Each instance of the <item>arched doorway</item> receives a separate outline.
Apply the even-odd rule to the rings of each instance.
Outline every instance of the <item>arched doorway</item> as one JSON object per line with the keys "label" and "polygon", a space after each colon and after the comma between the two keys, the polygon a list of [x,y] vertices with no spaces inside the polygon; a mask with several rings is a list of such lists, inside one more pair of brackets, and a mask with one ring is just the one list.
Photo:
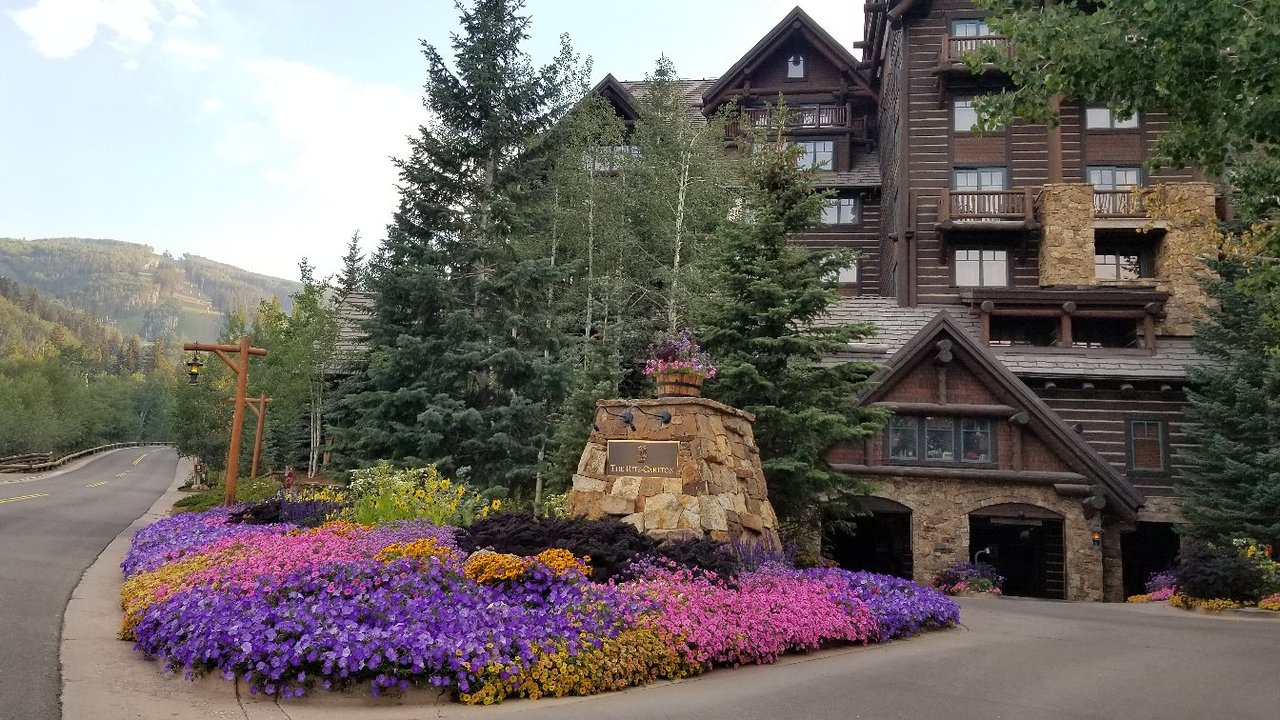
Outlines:
{"label": "arched doorway", "polygon": [[1005,579],[1003,590],[1005,595],[1061,599],[1065,597],[1064,539],[1062,516],[1039,506],[1017,503],[1004,503],[981,508],[969,514],[970,557],[993,565]]}
{"label": "arched doorway", "polygon": [[913,575],[911,536],[911,508],[894,501],[877,497],[862,498],[863,507],[871,513],[851,520],[851,528],[831,530],[823,541],[825,554],[836,561],[841,568],[854,571],[862,570],[911,579]]}

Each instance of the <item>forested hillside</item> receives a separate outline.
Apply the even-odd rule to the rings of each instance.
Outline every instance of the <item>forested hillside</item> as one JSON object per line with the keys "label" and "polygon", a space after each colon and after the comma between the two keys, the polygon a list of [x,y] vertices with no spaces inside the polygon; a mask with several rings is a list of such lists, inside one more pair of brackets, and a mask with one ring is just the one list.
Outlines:
{"label": "forested hillside", "polygon": [[50,298],[61,299],[117,327],[125,336],[136,334],[146,341],[161,339],[173,340],[207,337],[217,333],[226,314],[235,311],[251,313],[262,299],[279,297],[287,310],[290,296],[301,287],[296,282],[260,275],[189,254],[179,258],[157,253],[149,246],[113,240],[70,238],[20,240],[0,238],[0,275]]}

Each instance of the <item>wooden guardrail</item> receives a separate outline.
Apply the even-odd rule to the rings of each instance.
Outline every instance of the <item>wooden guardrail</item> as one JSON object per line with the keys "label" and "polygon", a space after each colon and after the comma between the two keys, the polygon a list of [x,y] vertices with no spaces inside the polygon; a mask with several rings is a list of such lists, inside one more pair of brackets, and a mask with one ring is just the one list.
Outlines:
{"label": "wooden guardrail", "polygon": [[39,472],[55,468],[77,459],[101,452],[127,447],[162,446],[172,446],[170,442],[126,442],[99,446],[67,455],[57,459],[52,459],[52,452],[38,453],[32,453],[4,458],[0,458],[0,472]]}

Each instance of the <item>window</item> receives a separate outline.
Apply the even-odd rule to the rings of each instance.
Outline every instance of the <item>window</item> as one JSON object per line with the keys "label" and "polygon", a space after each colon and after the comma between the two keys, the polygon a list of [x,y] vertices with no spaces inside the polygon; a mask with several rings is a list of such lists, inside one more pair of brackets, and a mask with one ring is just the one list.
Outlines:
{"label": "window", "polygon": [[926,463],[984,463],[989,464],[994,462],[994,441],[990,418],[936,416],[928,417],[894,416],[886,429],[889,460],[902,461],[922,461]]}
{"label": "window", "polygon": [[977,18],[967,18],[963,19],[955,19],[951,21],[951,37],[989,37],[993,35],[991,30],[985,19]]}
{"label": "window", "polygon": [[1138,129],[1138,118],[1136,114],[1126,118],[1118,118],[1108,107],[1086,107],[1085,124],[1087,129]]}
{"label": "window", "polygon": [[955,100],[953,103],[953,132],[973,132],[978,120],[977,112],[974,108],[971,100]]}
{"label": "window", "polygon": [[834,163],[834,142],[829,140],[808,140],[795,143],[803,150],[798,160],[800,167],[816,167],[823,170],[832,170]]}
{"label": "window", "polygon": [[1139,346],[1138,320],[1123,318],[1103,318],[1083,316],[1074,318],[1072,325],[1072,348],[1122,348]]}
{"label": "window", "polygon": [[1141,185],[1140,167],[1135,166],[1089,166],[1087,170],[1088,181],[1097,189],[1104,190],[1128,190]]}
{"label": "window", "polygon": [[888,446],[891,459],[900,460],[915,460],[918,456],[918,419],[914,417],[901,417],[895,416],[890,419],[887,430],[889,438]]}
{"label": "window", "polygon": [[956,168],[953,173],[953,189],[960,191],[982,191],[1003,190],[1007,189],[1007,170],[1003,167],[982,167],[978,168]]}
{"label": "window", "polygon": [[1095,241],[1095,275],[1097,280],[1131,280],[1154,277],[1151,249],[1137,244],[1099,239]]}
{"label": "window", "polygon": [[1060,332],[1060,323],[1057,317],[1025,317],[994,315],[989,320],[989,345],[1004,347],[1052,347],[1058,344]]}
{"label": "window", "polygon": [[989,418],[962,418],[960,422],[961,444],[961,460],[965,462],[979,462],[988,463],[992,461],[991,427]]}
{"label": "window", "polygon": [[798,54],[794,54],[789,57],[787,64],[787,79],[803,79],[805,76],[805,64],[804,57]]}
{"label": "window", "polygon": [[859,223],[859,202],[857,197],[833,197],[826,200],[823,207],[821,222],[826,225],[850,225]]}
{"label": "window", "polygon": [[1008,286],[1008,251],[1003,249],[965,248],[956,248],[955,253],[955,285],[964,287]]}
{"label": "window", "polygon": [[598,172],[618,172],[627,157],[639,157],[639,147],[631,145],[615,145],[613,146],[600,146],[588,151],[584,156],[584,165]]}
{"label": "window", "polygon": [[859,280],[859,267],[857,261],[839,269],[836,276],[836,283],[842,285],[856,285]]}
{"label": "window", "polygon": [[1166,469],[1164,422],[1152,420],[1129,420],[1129,451],[1130,469],[1136,470],[1161,471]]}

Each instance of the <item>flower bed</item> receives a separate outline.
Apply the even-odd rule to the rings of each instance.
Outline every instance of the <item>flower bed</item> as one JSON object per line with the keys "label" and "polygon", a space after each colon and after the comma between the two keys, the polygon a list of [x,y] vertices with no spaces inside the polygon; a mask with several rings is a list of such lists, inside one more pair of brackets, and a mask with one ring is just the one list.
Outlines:
{"label": "flower bed", "polygon": [[526,556],[482,550],[467,554],[456,545],[454,529],[416,520],[364,525],[338,519],[310,529],[288,524],[229,524],[227,510],[167,517],[139,532],[124,564],[122,636],[135,638],[137,650],[190,677],[211,673],[246,682],[251,691],[283,697],[368,682],[374,694],[413,686],[445,688],[464,703],[490,703],[512,696],[587,694],[700,673],[719,665],[774,662],[782,654],[836,644],[881,641],[958,623],[958,606],[936,591],[897,578],[831,569],[801,570],[774,563],[727,578],[662,557],[636,562],[625,576],[595,583],[589,558],[551,547]]}

